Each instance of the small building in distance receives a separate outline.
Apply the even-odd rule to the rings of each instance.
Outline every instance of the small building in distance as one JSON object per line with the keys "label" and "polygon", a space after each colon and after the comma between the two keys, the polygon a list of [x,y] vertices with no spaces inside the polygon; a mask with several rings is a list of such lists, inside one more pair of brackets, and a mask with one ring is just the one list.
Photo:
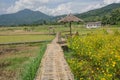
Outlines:
{"label": "small building in distance", "polygon": [[90,22],[86,23],[86,28],[97,28],[102,26],[101,21],[97,22]]}

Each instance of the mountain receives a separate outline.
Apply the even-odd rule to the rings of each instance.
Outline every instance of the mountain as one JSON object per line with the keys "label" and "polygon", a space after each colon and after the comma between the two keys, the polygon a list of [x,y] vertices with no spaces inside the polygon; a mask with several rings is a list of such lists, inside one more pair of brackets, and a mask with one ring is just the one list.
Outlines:
{"label": "mountain", "polygon": [[[50,24],[51,20],[53,22],[59,21],[57,20],[60,19],[62,17],[66,16],[67,15],[63,15],[52,17],[54,16],[49,16],[39,11],[34,11],[27,9],[23,9],[25,10],[22,10],[12,14],[8,14],[0,15],[0,25],[6,25],[4,26],[11,25],[17,25],[32,24],[46,24],[44,23],[49,22]],[[84,20],[85,21],[100,21],[103,17],[103,16],[111,14],[112,11],[118,8],[120,8],[120,3],[114,3],[112,4],[111,4],[101,8],[93,10],[79,14],[75,14],[76,16]]]}
{"label": "mountain", "polygon": [[101,8],[89,11],[81,14],[77,14],[76,16],[84,20],[85,21],[92,21],[101,20],[101,19],[104,15],[108,15],[114,10],[118,8],[120,8],[120,3],[115,3],[111,4]]}
{"label": "mountain", "polygon": [[50,16],[49,16],[41,12],[37,11],[33,11],[28,9],[23,9],[25,10],[18,11],[17,13],[9,14],[0,15],[0,25],[17,25],[28,24],[32,24],[37,21],[41,21],[38,23],[41,23],[45,21],[50,19],[52,17]]}

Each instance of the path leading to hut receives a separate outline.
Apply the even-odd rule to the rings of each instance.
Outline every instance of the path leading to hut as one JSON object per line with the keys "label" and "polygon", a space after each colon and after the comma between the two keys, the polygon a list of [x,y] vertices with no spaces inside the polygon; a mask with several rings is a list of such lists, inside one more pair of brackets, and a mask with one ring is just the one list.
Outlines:
{"label": "path leading to hut", "polygon": [[38,71],[38,73],[35,79],[36,80],[74,80],[74,78],[73,74],[72,74],[70,69],[64,57],[64,54],[62,49],[60,45],[57,43],[58,39],[58,35],[56,35],[56,37],[51,43],[47,45],[47,48],[42,60],[40,67]]}

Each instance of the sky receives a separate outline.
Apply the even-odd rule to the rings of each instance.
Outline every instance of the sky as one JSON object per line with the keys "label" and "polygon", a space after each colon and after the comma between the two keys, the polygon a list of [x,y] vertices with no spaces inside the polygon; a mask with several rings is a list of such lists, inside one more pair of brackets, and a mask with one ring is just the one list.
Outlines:
{"label": "sky", "polygon": [[48,15],[53,15],[53,16],[65,14],[74,13],[80,13],[95,9],[100,8],[107,5],[114,3],[120,3],[120,0],[0,0],[0,15],[3,14],[15,13],[15,12],[25,9],[30,9],[34,11],[40,11]]}

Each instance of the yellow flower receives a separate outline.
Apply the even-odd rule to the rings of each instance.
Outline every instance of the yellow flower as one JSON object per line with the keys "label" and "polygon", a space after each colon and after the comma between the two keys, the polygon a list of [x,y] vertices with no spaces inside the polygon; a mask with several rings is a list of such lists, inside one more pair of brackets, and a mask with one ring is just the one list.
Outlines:
{"label": "yellow flower", "polygon": [[104,69],[102,72],[104,73]]}
{"label": "yellow flower", "polygon": [[101,80],[107,80],[105,78],[101,78]]}
{"label": "yellow flower", "polygon": [[110,65],[106,64],[107,67]]}
{"label": "yellow flower", "polygon": [[96,69],[99,70],[99,68]]}
{"label": "yellow flower", "polygon": [[112,58],[109,59],[112,61]]}
{"label": "yellow flower", "polygon": [[113,74],[108,74],[109,77],[113,76],[111,75]]}
{"label": "yellow flower", "polygon": [[113,61],[112,64],[113,62],[112,66],[115,67],[116,62]]}
{"label": "yellow flower", "polygon": [[83,78],[80,78],[80,80],[83,80]]}
{"label": "yellow flower", "polygon": [[94,71],[91,72],[94,73]]}

